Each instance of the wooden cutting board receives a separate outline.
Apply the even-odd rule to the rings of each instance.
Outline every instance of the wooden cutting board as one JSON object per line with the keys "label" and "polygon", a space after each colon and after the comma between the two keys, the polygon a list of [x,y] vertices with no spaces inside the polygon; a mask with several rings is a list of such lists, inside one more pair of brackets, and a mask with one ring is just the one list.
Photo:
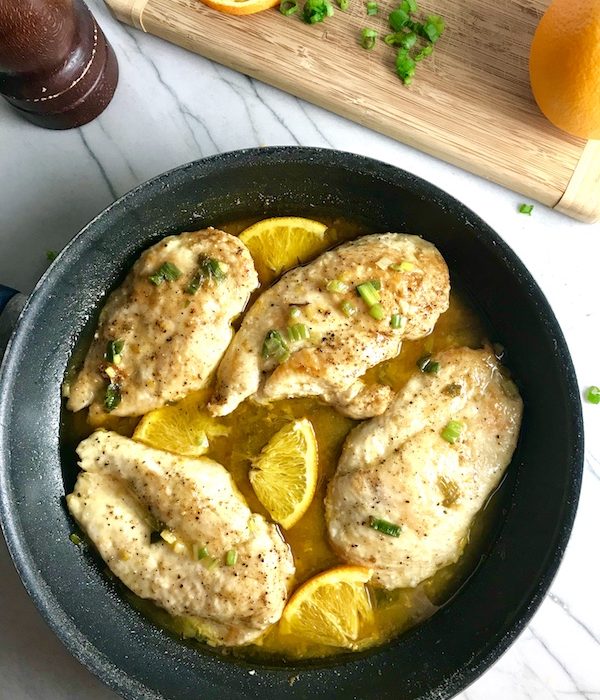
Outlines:
{"label": "wooden cutting board", "polygon": [[367,18],[363,0],[350,0],[349,12],[335,10],[334,16],[317,25],[305,25],[297,14],[286,18],[276,9],[240,18],[221,14],[194,0],[106,0],[118,19],[177,44],[501,184],[580,220],[593,221],[600,219],[600,141],[587,141],[570,136],[553,127],[541,114],[531,95],[527,69],[529,49],[534,30],[550,0],[428,0],[422,3],[423,12],[443,15],[447,28],[432,57],[418,64],[414,84],[405,87],[392,71],[396,52],[382,41],[370,52],[361,48],[357,40],[361,29],[367,26],[387,34],[386,17],[397,1],[380,0],[380,15]]}

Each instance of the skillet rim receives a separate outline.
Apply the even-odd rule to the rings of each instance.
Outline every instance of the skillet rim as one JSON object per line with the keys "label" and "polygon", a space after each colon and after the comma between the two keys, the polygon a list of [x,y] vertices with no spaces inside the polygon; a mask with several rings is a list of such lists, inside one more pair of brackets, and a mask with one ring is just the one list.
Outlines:
{"label": "skillet rim", "polygon": [[[584,460],[583,416],[578,383],[567,343],[549,302],[529,271],[505,241],[475,213],[450,194],[421,178],[390,164],[346,151],[300,146],[276,146],[232,151],[203,158],[178,166],[142,183],[117,199],[97,215],[72,238],[36,284],[21,313],[0,365],[0,502],[0,523],[10,555],[26,590],[46,622],[72,655],[103,682],[127,699],[163,700],[165,696],[145,686],[111,661],[86,639],[75,623],[64,611],[31,560],[19,522],[18,506],[10,503],[9,488],[7,449],[8,402],[4,385],[9,382],[19,342],[29,332],[24,323],[30,307],[44,291],[45,286],[59,267],[63,256],[105,217],[115,209],[124,207],[143,193],[159,192],[169,180],[191,173],[208,178],[222,166],[272,165],[290,163],[334,166],[356,173],[365,172],[431,200],[439,201],[453,218],[461,218],[473,228],[475,233],[497,249],[498,262],[508,267],[512,276],[518,278],[519,285],[527,288],[538,308],[545,326],[549,328],[555,341],[555,351],[564,369],[563,378],[571,422],[569,428],[575,445],[570,460],[570,481],[562,519],[556,535],[556,546],[514,620],[491,642],[489,651],[481,655],[475,664],[466,663],[434,688],[418,696],[424,700],[452,696],[468,687],[504,653],[526,626],[541,603],[557,572],[572,530],[581,488]],[[262,668],[267,673],[283,672],[288,676],[296,671],[307,673],[314,669],[291,664],[283,669]],[[363,655],[356,657],[356,664],[363,659]],[[408,637],[415,628],[402,635]],[[368,656],[376,657],[376,650]]]}

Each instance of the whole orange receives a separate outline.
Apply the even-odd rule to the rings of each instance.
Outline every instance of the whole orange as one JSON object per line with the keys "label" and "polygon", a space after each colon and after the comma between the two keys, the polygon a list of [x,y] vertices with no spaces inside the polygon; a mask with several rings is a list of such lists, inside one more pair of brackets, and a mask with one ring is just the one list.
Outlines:
{"label": "whole orange", "polygon": [[541,110],[550,121],[558,127],[573,135],[589,139],[600,139],[600,0],[554,0],[542,18],[536,30],[531,47],[529,67],[532,91]]}

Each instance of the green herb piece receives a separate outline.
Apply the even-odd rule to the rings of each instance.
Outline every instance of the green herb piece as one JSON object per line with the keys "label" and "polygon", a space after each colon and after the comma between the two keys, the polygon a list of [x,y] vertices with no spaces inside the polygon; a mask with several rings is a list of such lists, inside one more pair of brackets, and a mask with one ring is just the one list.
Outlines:
{"label": "green herb piece", "polygon": [[301,314],[301,310],[299,307],[295,306],[291,306],[289,313],[289,316],[290,320],[294,320],[300,318]]}
{"label": "green herb piece", "polygon": [[357,310],[355,306],[350,301],[346,300],[341,303],[340,307],[345,316],[350,317],[355,314]]}
{"label": "green herb piece", "polygon": [[120,388],[117,384],[111,383],[106,388],[104,403],[105,411],[109,412],[113,411],[121,402],[121,393]]}
{"label": "green herb piece", "polygon": [[415,71],[415,61],[410,56],[407,49],[399,49],[395,63],[397,76],[402,80],[405,85],[411,84]]}
{"label": "green herb piece", "polygon": [[431,359],[431,354],[426,354],[420,358],[417,362],[417,366],[422,372],[427,373],[437,374],[440,368],[440,363]]}
{"label": "green herb piece", "polygon": [[390,13],[388,20],[390,26],[395,32],[399,32],[405,27],[412,24],[409,12],[402,8],[398,8]]}
{"label": "green herb piece", "polygon": [[48,261],[48,262],[52,262],[57,258],[58,254],[56,251],[52,250],[48,250],[47,252],[46,250],[46,257]]}
{"label": "green herb piece", "polygon": [[590,386],[585,393],[585,397],[588,402],[592,404],[600,404],[600,388],[597,386]]}
{"label": "green herb piece", "polygon": [[403,10],[409,14],[412,14],[418,11],[418,6],[416,0],[402,0],[399,7]]}
{"label": "green herb piece", "polygon": [[236,564],[238,555],[236,550],[232,549],[226,552],[226,565],[229,566],[233,566]]}
{"label": "green herb piece", "polygon": [[334,293],[343,293],[348,292],[349,286],[341,280],[335,279],[328,282],[326,286],[327,291]]}
{"label": "green herb piece", "polygon": [[82,542],[81,538],[77,535],[77,534],[73,533],[69,536],[70,541],[74,544],[79,546]]}
{"label": "green herb piece", "polygon": [[194,555],[197,560],[201,560],[206,558],[209,557],[209,552],[206,546],[198,547],[200,546],[196,545],[193,548]]}
{"label": "green herb piece", "polygon": [[367,50],[372,50],[375,45],[377,37],[377,33],[375,30],[368,28],[362,28],[360,37],[360,43],[363,48]]}
{"label": "green herb piece", "polygon": [[[109,341],[104,355],[106,361],[110,363],[114,363],[116,358],[120,358],[122,352],[126,341],[119,339],[117,340]],[[115,363],[118,364],[118,361]]]}
{"label": "green herb piece", "polygon": [[[395,33],[386,35],[384,38],[384,42],[389,45],[397,46],[408,50],[412,48],[417,41],[418,38],[416,33],[411,31],[407,32],[401,31]],[[398,269],[394,266],[389,266],[393,269]]]}
{"label": "green herb piece", "polygon": [[378,292],[370,281],[359,284],[356,289],[361,298],[364,300],[368,307],[371,307],[376,304],[380,302],[381,298]]}
{"label": "green herb piece", "polygon": [[163,263],[155,273],[149,276],[149,280],[154,284],[158,286],[165,281],[175,281],[182,275],[181,271],[172,263],[167,261],[168,262]]}
{"label": "green herb piece", "polygon": [[442,388],[442,393],[448,396],[452,397],[456,397],[460,395],[461,391],[461,385],[457,383],[451,383]]}
{"label": "green herb piece", "polygon": [[415,62],[418,62],[422,60],[433,53],[433,46],[429,45],[424,46],[414,57]]}
{"label": "green herb piece", "polygon": [[385,316],[385,311],[383,307],[379,302],[369,308],[369,313],[374,320],[382,321]]}
{"label": "green herb piece", "polygon": [[296,342],[302,340],[308,339],[310,335],[309,331],[306,325],[302,323],[298,323],[288,327],[287,332],[289,340]]}
{"label": "green herb piece", "polygon": [[210,257],[203,257],[200,262],[198,271],[192,277],[185,290],[189,294],[195,294],[202,285],[206,282],[214,281],[215,283],[219,283],[227,276],[223,270],[219,261]]}
{"label": "green herb piece", "polygon": [[297,12],[298,8],[298,4],[297,0],[281,0],[279,8],[282,15],[288,16],[293,14]]}
{"label": "green herb piece", "polygon": [[452,444],[456,442],[460,436],[464,426],[460,421],[450,420],[442,431],[441,436],[444,440]]}
{"label": "green herb piece", "polygon": [[519,213],[525,214],[530,216],[534,208],[534,204],[527,204],[523,203],[519,205],[518,209]]}
{"label": "green herb piece", "polygon": [[374,0],[368,0],[366,3],[366,12],[368,16],[373,16],[378,14],[378,3]]}
{"label": "green herb piece", "polygon": [[402,329],[406,324],[406,319],[402,315],[398,313],[391,314],[390,325],[393,329]]}
{"label": "green herb piece", "polygon": [[437,42],[444,31],[445,27],[445,21],[440,15],[429,15],[422,27],[422,33],[433,45]]}
{"label": "green herb piece", "polygon": [[349,9],[349,0],[337,0],[339,6],[341,10],[345,12]]}
{"label": "green herb piece", "polygon": [[267,332],[264,342],[263,342],[262,355],[264,359],[274,358],[280,363],[281,363],[288,359],[290,354],[288,346],[279,331],[275,330],[271,330]]}
{"label": "green herb piece", "polygon": [[333,15],[333,8],[331,4],[328,0],[306,0],[303,10],[303,19],[306,23],[313,24],[324,21],[325,18]]}
{"label": "green herb piece", "polygon": [[202,564],[206,569],[210,570],[214,568],[218,563],[217,559],[213,557],[209,556],[206,557],[202,559]]}
{"label": "green herb piece", "polygon": [[369,281],[371,285],[372,285],[375,290],[380,291],[381,289],[381,281],[378,279],[372,279],[370,280]]}
{"label": "green herb piece", "polygon": [[400,525],[392,523],[388,521],[370,516],[368,523],[369,527],[382,533],[394,537],[399,537],[402,529]]}

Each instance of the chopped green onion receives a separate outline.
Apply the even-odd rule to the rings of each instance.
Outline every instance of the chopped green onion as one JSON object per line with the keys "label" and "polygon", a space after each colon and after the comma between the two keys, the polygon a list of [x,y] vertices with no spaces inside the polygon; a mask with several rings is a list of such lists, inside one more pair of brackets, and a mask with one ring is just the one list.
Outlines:
{"label": "chopped green onion", "polygon": [[289,313],[289,317],[292,321],[293,320],[300,318],[301,314],[301,309],[297,306],[291,306]]}
{"label": "chopped green onion", "polygon": [[232,549],[226,552],[226,565],[229,566],[233,566],[236,564],[238,555],[236,550]]}
{"label": "chopped green onion", "polygon": [[399,78],[402,79],[403,83],[407,85],[412,83],[412,79],[415,72],[415,61],[409,56],[408,49],[400,49],[397,55],[395,64],[396,68],[396,72]]}
{"label": "chopped green onion", "polygon": [[534,205],[532,204],[527,204],[524,203],[520,204],[518,209],[519,213],[525,214],[527,215],[531,215],[532,210],[534,209]]}
{"label": "chopped green onion", "polygon": [[306,0],[303,10],[303,20],[307,23],[312,24],[322,22],[325,18],[333,15],[333,8],[331,4],[328,0]]}
{"label": "chopped green onion", "polygon": [[422,27],[422,33],[432,44],[436,43],[444,31],[445,27],[445,21],[440,15],[429,15]]}
{"label": "chopped green onion", "polygon": [[296,342],[302,340],[308,339],[310,335],[309,331],[306,325],[302,323],[298,323],[288,327],[287,331],[289,340]]}
{"label": "chopped green onion", "polygon": [[418,6],[416,0],[402,0],[399,7],[409,14],[414,13],[418,11]]}
{"label": "chopped green onion", "polygon": [[429,45],[424,46],[414,57],[415,62],[418,62],[422,60],[433,53],[433,46]]}
{"label": "chopped green onion", "polygon": [[380,302],[381,298],[378,292],[373,285],[371,281],[359,284],[356,288],[357,292],[369,307],[371,307]]}
{"label": "chopped green onion", "polygon": [[378,279],[371,279],[373,280],[369,280],[370,284],[372,285],[375,290],[380,291],[381,289],[381,281]]}
{"label": "chopped green onion", "polygon": [[73,533],[69,536],[70,541],[74,544],[76,545],[80,545],[82,541],[80,537],[77,534]]}
{"label": "chopped green onion", "polygon": [[418,38],[416,33],[412,32],[401,32],[389,34],[384,37],[384,42],[389,45],[398,46],[407,50],[413,47],[417,41]]}
{"label": "chopped green onion", "polygon": [[168,262],[163,263],[155,273],[149,276],[149,280],[158,287],[164,281],[175,281],[183,274],[173,263],[166,261]]}
{"label": "chopped green onion", "polygon": [[376,320],[381,321],[385,316],[385,311],[383,307],[379,302],[369,308],[369,314]]}
{"label": "chopped green onion", "polygon": [[339,6],[342,11],[347,11],[349,8],[349,0],[337,0]]}
{"label": "chopped green onion", "polygon": [[287,344],[281,335],[277,330],[269,330],[266,335],[263,343],[262,354],[264,359],[275,358],[280,364],[289,358],[289,350]]}
{"label": "chopped green onion", "polygon": [[328,282],[326,286],[327,291],[334,293],[344,293],[348,292],[349,286],[341,280],[335,279]]}
{"label": "chopped green onion", "polygon": [[166,542],[169,544],[175,544],[177,540],[176,536],[172,531],[167,528],[164,528],[160,533],[161,538]]}
{"label": "chopped green onion", "polygon": [[368,521],[369,527],[382,533],[394,537],[399,537],[402,529],[400,525],[392,523],[388,521],[370,516]]}
{"label": "chopped green onion", "polygon": [[49,262],[53,262],[59,254],[55,251],[53,250],[49,250],[47,251],[46,252],[46,257],[48,261]]}
{"label": "chopped green onion", "polygon": [[406,320],[401,314],[395,313],[391,316],[390,322],[390,326],[394,329],[402,329],[406,324]]}
{"label": "chopped green onion", "polygon": [[355,306],[350,301],[346,300],[341,303],[341,309],[345,316],[350,317],[355,314],[357,310]]}
{"label": "chopped green onion", "polygon": [[195,552],[194,552],[196,560],[201,560],[206,558],[209,557],[209,552],[206,546],[204,546],[200,547],[196,545],[195,548]]}
{"label": "chopped green onion", "polygon": [[372,50],[375,45],[377,37],[377,32],[374,30],[369,28],[365,28],[361,30],[361,37],[360,42],[362,47],[367,50]]}
{"label": "chopped green onion", "polygon": [[202,563],[205,568],[209,570],[213,569],[218,563],[217,559],[213,557],[209,556],[206,557],[202,559]]}
{"label": "chopped green onion", "polygon": [[390,266],[390,270],[408,272],[415,270],[415,264],[409,261],[403,261],[398,264],[394,264]]}
{"label": "chopped green onion", "polygon": [[453,444],[457,441],[460,436],[464,426],[460,421],[450,420],[442,431],[441,436],[446,442]]}
{"label": "chopped green onion", "polygon": [[410,15],[405,9],[399,8],[390,13],[388,20],[390,27],[396,32],[398,32],[411,23]]}
{"label": "chopped green onion", "polygon": [[600,404],[600,388],[597,386],[591,386],[586,390],[585,397],[589,403],[596,404]]}
{"label": "chopped green onion", "polygon": [[279,8],[280,12],[285,16],[288,16],[297,12],[298,8],[298,4],[297,0],[281,0]]}
{"label": "chopped green onion", "polygon": [[426,354],[420,358],[417,362],[417,366],[422,372],[426,373],[437,374],[440,368],[440,363],[431,359],[431,354]]}
{"label": "chopped green onion", "polygon": [[374,0],[368,0],[366,3],[366,12],[368,16],[373,16],[378,14],[378,3]]}
{"label": "chopped green onion", "polygon": [[106,411],[109,412],[113,411],[120,404],[121,400],[121,394],[120,387],[116,384],[110,383],[106,390],[104,401],[104,406]]}
{"label": "chopped green onion", "polygon": [[[123,350],[125,344],[125,340],[119,339],[117,340],[113,340],[108,342],[104,357],[107,361],[111,363],[115,362],[115,358],[120,356]],[[117,360],[116,364],[120,363]]]}
{"label": "chopped green onion", "polygon": [[198,270],[191,279],[185,290],[189,294],[195,294],[198,290],[200,286],[206,282],[211,281],[218,283],[225,279],[226,274],[223,270],[219,261],[213,258],[207,257],[203,257],[200,262]]}

